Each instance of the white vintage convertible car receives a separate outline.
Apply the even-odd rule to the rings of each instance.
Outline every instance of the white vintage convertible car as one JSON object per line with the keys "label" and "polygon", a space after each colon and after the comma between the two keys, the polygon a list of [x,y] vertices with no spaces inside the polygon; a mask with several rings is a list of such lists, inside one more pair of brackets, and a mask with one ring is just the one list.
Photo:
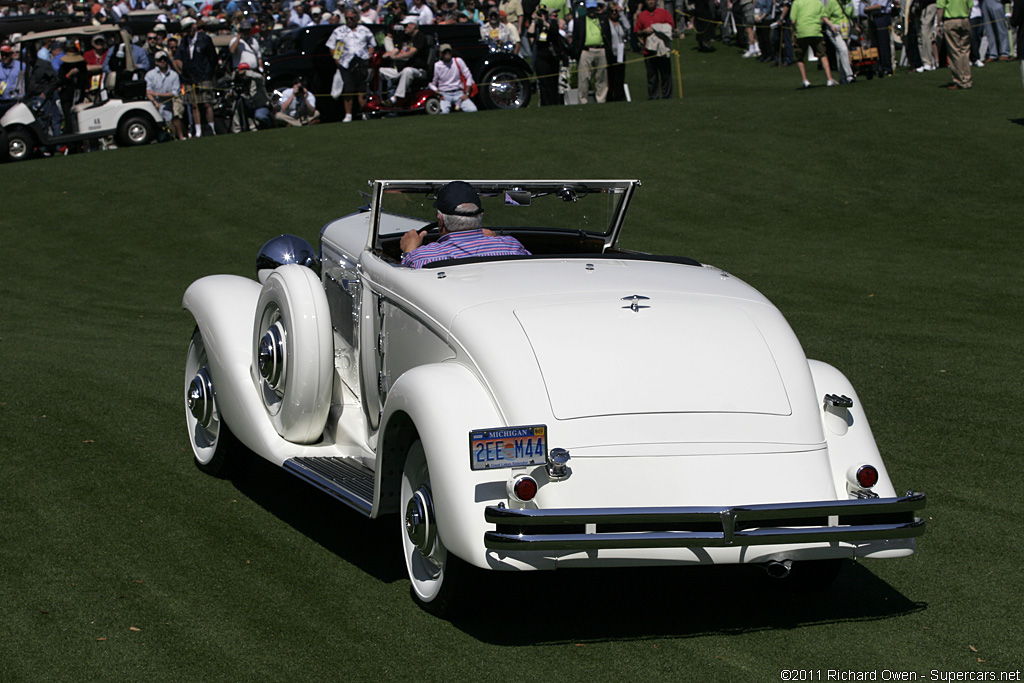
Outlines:
{"label": "white vintage convertible car", "polygon": [[782,314],[753,288],[723,270],[687,258],[651,256],[615,246],[637,181],[470,181],[481,196],[486,228],[518,237],[532,256],[479,257],[436,262],[417,270],[399,265],[401,234],[437,225],[433,199],[446,181],[373,181],[368,206],[323,227],[319,254],[298,237],[286,235],[268,241],[257,258],[257,281],[227,274],[204,277],[187,288],[183,303],[196,319],[183,382],[188,432],[199,469],[225,477],[250,450],[369,517],[396,512],[413,596],[428,609],[442,612],[456,603],[469,566],[493,570],[545,570],[568,567],[755,563],[785,581],[829,581],[844,558],[910,556],[925,523],[914,514],[926,505],[923,493],[896,495],[856,393],[844,374],[823,362],[808,359]]}

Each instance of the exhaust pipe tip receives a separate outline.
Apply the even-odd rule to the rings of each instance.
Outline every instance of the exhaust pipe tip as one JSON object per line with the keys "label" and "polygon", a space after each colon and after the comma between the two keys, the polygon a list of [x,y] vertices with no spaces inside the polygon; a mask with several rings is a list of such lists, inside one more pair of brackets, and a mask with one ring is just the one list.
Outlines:
{"label": "exhaust pipe tip", "polygon": [[792,568],[792,560],[784,560],[782,561],[773,561],[769,562],[765,565],[765,569],[769,577],[776,579],[783,579],[789,576]]}

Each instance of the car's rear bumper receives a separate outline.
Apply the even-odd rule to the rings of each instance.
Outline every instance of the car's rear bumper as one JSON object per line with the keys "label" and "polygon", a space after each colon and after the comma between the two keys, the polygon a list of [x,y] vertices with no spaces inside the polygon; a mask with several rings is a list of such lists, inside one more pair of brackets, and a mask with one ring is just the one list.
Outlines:
{"label": "car's rear bumper", "polygon": [[724,508],[710,507],[557,509],[514,509],[490,505],[485,512],[485,520],[498,526],[484,535],[485,547],[490,550],[548,550],[558,551],[614,549],[705,547],[736,547],[758,545],[875,541],[917,537],[924,533],[924,520],[912,514],[925,507],[925,494],[910,492],[902,497],[762,504]]}

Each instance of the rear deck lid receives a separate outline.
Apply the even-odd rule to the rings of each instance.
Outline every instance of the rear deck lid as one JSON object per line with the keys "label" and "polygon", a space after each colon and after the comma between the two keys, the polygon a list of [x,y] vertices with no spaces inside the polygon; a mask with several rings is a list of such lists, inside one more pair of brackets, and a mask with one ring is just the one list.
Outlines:
{"label": "rear deck lid", "polygon": [[539,366],[555,418],[562,419],[646,413],[748,413],[790,415],[791,409],[785,386],[768,343],[750,314],[738,305],[687,300],[626,299],[566,303],[515,309],[515,315],[528,337]]}

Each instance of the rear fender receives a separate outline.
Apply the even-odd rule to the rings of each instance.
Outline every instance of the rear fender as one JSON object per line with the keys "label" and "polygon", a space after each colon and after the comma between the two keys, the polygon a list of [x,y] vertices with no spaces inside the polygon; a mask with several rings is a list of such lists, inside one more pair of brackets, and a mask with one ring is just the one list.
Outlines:
{"label": "rear fender", "polygon": [[[403,374],[389,392],[382,420],[382,440],[379,446],[378,477],[390,470],[401,475],[408,444],[388,444],[387,440],[403,430],[387,429],[397,421],[410,420],[422,442],[428,465],[438,532],[446,548],[465,561],[480,567],[489,567],[483,542],[484,532],[491,527],[484,521],[484,508],[505,498],[505,482],[510,474],[504,470],[473,471],[470,462],[469,432],[475,429],[504,426],[505,422],[489,394],[469,369],[457,362],[443,362],[419,366]],[[398,499],[398,492],[389,490],[394,484],[381,480],[380,501]]]}
{"label": "rear fender", "polygon": [[[847,490],[848,474],[851,467],[867,464],[873,465],[879,472],[879,481],[872,490],[881,497],[894,497],[896,494],[876,444],[861,403],[850,381],[836,368],[820,361],[808,360],[818,400],[818,410],[821,417],[836,489],[841,498]],[[824,398],[826,394],[844,395],[852,399],[852,408],[826,408]]]}

